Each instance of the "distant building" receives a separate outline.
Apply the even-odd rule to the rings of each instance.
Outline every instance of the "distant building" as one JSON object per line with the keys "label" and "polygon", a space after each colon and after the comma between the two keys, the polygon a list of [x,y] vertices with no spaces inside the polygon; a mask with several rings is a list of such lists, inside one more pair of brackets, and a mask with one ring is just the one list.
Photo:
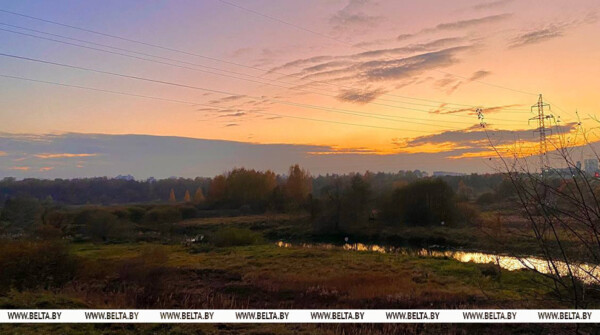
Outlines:
{"label": "distant building", "polygon": [[454,172],[440,171],[434,171],[433,174],[434,177],[447,176],[464,176],[467,174],[465,173]]}
{"label": "distant building", "polygon": [[598,163],[598,159],[593,158],[591,159],[585,159],[584,162],[584,167],[586,174],[590,175],[594,175],[598,172],[598,168],[599,164]]}

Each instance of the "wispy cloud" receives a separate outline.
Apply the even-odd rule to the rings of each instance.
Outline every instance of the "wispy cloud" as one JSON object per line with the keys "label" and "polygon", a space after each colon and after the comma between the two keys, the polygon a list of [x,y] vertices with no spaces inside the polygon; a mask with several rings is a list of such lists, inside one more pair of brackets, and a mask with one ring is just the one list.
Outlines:
{"label": "wispy cloud", "polygon": [[503,21],[511,17],[513,15],[510,13],[504,13],[502,14],[498,14],[475,18],[470,19],[458,20],[457,21],[441,23],[433,27],[423,29],[415,33],[409,34],[410,33],[405,33],[398,35],[396,39],[400,41],[406,40],[420,35],[434,33],[434,32],[449,31],[464,30],[482,26],[484,25],[498,23]]}
{"label": "wispy cloud", "polygon": [[490,75],[491,73],[490,71],[480,70],[481,71],[477,71],[474,73],[472,75],[469,79],[471,81],[473,81],[481,79]]}
{"label": "wispy cloud", "polygon": [[469,28],[478,27],[482,25],[503,21],[511,17],[513,15],[509,13],[504,13],[502,14],[493,15],[477,18],[464,20],[460,20],[452,22],[443,23],[439,24],[433,28],[424,30],[426,32],[446,30],[454,30],[465,29]]}
{"label": "wispy cloud", "polygon": [[349,0],[346,6],[332,15],[329,20],[335,33],[350,33],[354,34],[363,33],[369,29],[375,28],[383,19],[381,16],[370,15],[365,12],[366,8],[371,2],[367,0]]}
{"label": "wispy cloud", "polygon": [[474,5],[472,8],[476,10],[482,10],[498,8],[506,5],[509,3],[513,2],[513,0],[495,0],[497,1],[492,1],[480,4]]}
{"label": "wispy cloud", "polygon": [[[492,139],[494,145],[502,145],[513,144],[517,141],[522,140],[535,140],[534,134],[530,129],[518,130],[499,130],[489,129],[486,131],[471,127],[471,128],[463,130],[446,131],[438,134],[427,135],[413,138],[400,143],[407,147],[413,147],[425,145],[431,145],[450,144],[457,147],[472,148],[489,149],[489,143],[488,138]],[[576,129],[577,123],[570,123],[559,127],[554,130],[558,133],[568,133]]]}
{"label": "wispy cloud", "polygon": [[69,153],[42,153],[40,154],[35,154],[34,157],[42,159],[47,159],[68,158],[74,158],[89,157],[93,157],[98,155],[95,153],[83,153],[79,154]]}
{"label": "wispy cloud", "polygon": [[563,35],[567,27],[568,26],[562,25],[551,24],[550,26],[532,31],[522,34],[513,38],[509,46],[511,48],[516,48],[525,46],[533,44],[537,44],[548,40],[563,36]]}
{"label": "wispy cloud", "polygon": [[386,92],[384,89],[380,88],[372,89],[367,88],[363,89],[357,89],[343,90],[336,98],[341,101],[354,103],[357,104],[365,104],[370,102],[374,100],[378,97]]}
{"label": "wispy cloud", "polygon": [[[462,113],[466,112],[472,115],[476,115],[476,108],[472,107],[452,109],[447,109],[447,104],[443,104],[439,106],[441,107],[429,112],[435,114],[453,114]],[[518,104],[511,104],[509,105],[495,106],[489,107],[485,107],[484,111],[486,115],[489,114],[501,112],[507,109],[517,107],[522,107]]]}
{"label": "wispy cloud", "polygon": [[38,170],[41,172],[44,172],[53,170],[55,168],[53,167],[42,167]]}
{"label": "wispy cloud", "polygon": [[517,48],[541,43],[550,40],[562,37],[570,30],[583,25],[596,23],[598,20],[597,12],[588,12],[584,17],[577,19],[555,23],[551,23],[536,29],[524,32],[512,38],[509,43],[509,48]]}
{"label": "wispy cloud", "polygon": [[9,170],[24,171],[29,171],[30,169],[30,167],[28,166],[12,166],[14,167],[9,167]]}

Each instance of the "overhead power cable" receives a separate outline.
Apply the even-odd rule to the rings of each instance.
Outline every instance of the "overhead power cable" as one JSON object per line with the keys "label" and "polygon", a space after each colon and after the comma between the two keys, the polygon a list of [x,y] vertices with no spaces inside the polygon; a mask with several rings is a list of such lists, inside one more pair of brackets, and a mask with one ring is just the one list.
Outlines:
{"label": "overhead power cable", "polygon": [[[97,73],[113,76],[166,85],[203,91],[227,95],[242,96],[261,101],[270,101],[274,103],[291,106],[321,110],[357,116],[379,118],[379,117],[372,116],[353,111],[339,109],[286,101],[264,97],[260,97],[235,93],[227,91],[213,89],[178,83],[156,79],[142,77],[107,71],[67,64],[38,59],[27,57],[2,53],[0,53],[0,56],[51,65],[85,71]],[[426,124],[409,121],[401,121],[405,123],[412,123],[433,126],[441,126],[434,124]],[[400,120],[396,120],[389,118],[380,118],[390,121],[400,122]],[[462,128],[454,128],[458,130]],[[447,128],[452,128],[450,127],[444,126]]]}
{"label": "overhead power cable", "polygon": [[[216,0],[222,3],[254,14],[263,17],[283,24],[288,25],[301,30],[307,32],[332,40],[364,51],[371,51],[371,50],[349,43],[329,35],[312,30],[291,22],[269,15],[260,12],[225,0]],[[507,87],[506,86],[498,85],[478,80],[470,80],[472,81],[489,86],[529,95],[533,95],[537,96],[539,93],[533,93]],[[433,70],[462,79],[470,79],[463,76],[458,75],[448,72],[436,69]]]}
{"label": "overhead power cable", "polygon": [[[153,96],[136,94],[90,87],[36,79],[9,75],[0,74],[0,77],[25,81],[66,87],[100,92],[149,99],[164,101],[189,105],[213,108],[231,109],[233,107],[225,106],[218,106],[194,102]],[[424,133],[431,133],[428,131],[379,126],[360,124],[338,121],[304,117],[250,110],[235,107],[238,109],[250,113],[289,118],[336,124],[378,129],[415,132]]]}
{"label": "overhead power cable", "polygon": [[[297,75],[273,71],[267,69],[211,57],[191,52],[168,47],[124,37],[76,26],[55,21],[29,15],[8,10],[0,9],[1,12],[34,20],[94,34],[151,47],[159,49],[197,57],[214,61],[246,68],[267,73],[271,73],[298,78],[304,80],[302,77]],[[482,106],[457,103],[445,102],[436,100],[412,97],[388,93],[385,93],[381,95],[407,99],[428,102],[449,105],[461,106],[477,108]],[[331,83],[324,81],[314,81],[311,83],[318,83],[348,89],[354,89],[353,87],[345,85],[340,85]]]}

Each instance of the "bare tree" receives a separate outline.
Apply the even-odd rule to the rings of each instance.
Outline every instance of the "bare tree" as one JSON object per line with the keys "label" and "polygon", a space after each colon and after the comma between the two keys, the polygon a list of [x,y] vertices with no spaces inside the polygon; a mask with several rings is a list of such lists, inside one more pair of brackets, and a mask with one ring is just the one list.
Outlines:
{"label": "bare tree", "polygon": [[600,183],[596,178],[595,173],[586,172],[574,158],[576,151],[587,149],[598,159],[598,155],[588,140],[588,135],[581,129],[581,123],[577,124],[576,132],[563,133],[564,127],[554,125],[554,134],[547,139],[552,149],[542,153],[548,157],[541,157],[539,167],[534,162],[536,157],[525,154],[524,149],[516,144],[514,150],[508,150],[495,143],[486,128],[482,113],[478,112],[490,145],[499,159],[501,170],[514,188],[517,200],[528,224],[526,228],[530,232],[531,240],[537,247],[537,258],[525,257],[519,258],[523,265],[546,278],[558,300],[578,308],[586,307],[594,295],[589,293],[600,284],[600,239]]}

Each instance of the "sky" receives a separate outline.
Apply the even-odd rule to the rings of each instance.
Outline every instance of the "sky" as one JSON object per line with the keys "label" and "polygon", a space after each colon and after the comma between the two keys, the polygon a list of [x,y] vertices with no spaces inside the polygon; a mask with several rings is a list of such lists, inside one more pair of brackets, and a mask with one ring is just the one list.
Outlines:
{"label": "sky", "polygon": [[[0,176],[59,178],[131,174],[137,177],[210,176],[241,166],[285,172],[288,166],[298,162],[315,174],[357,171],[393,171],[409,169],[479,172],[493,171],[489,138],[501,148],[519,146],[536,153],[532,108],[541,93],[553,116],[555,132],[572,136],[583,127],[595,129],[600,103],[595,94],[600,86],[600,2],[593,0],[558,1],[474,0],[371,1],[363,0],[277,1],[270,0],[138,1],[0,1]],[[482,129],[475,110],[480,107],[487,127]]]}

